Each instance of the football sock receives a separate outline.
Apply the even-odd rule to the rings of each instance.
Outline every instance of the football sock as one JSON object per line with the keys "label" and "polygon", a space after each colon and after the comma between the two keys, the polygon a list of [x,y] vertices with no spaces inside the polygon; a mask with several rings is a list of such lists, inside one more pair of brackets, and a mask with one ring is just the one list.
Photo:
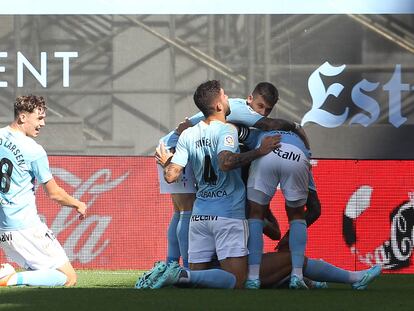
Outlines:
{"label": "football sock", "polygon": [[360,280],[363,276],[367,270],[353,272],[339,268],[327,262],[320,260],[308,259],[307,264],[304,270],[304,275],[309,278],[313,280],[320,281],[342,283],[347,283],[351,284],[356,282]]}
{"label": "football sock", "polygon": [[177,234],[177,227],[179,220],[180,216],[179,212],[174,212],[174,213],[170,221],[170,222],[167,233],[167,241],[168,245],[167,250],[167,258],[166,260],[168,264],[168,262],[177,261],[178,263],[180,256],[180,251],[178,239]]}
{"label": "football sock", "polygon": [[179,221],[177,227],[177,234],[180,252],[183,262],[183,266],[188,269],[188,246],[189,240],[188,236],[189,230],[189,225],[192,211],[182,211],[181,213],[180,211]]}
{"label": "football sock", "polygon": [[262,257],[263,249],[263,229],[264,221],[260,219],[248,219],[249,233],[248,244],[248,248],[249,252],[248,259],[249,270],[248,271],[248,280],[254,280],[259,279],[260,265]]}
{"label": "football sock", "polygon": [[289,247],[291,251],[292,270],[291,275],[296,275],[300,278],[304,277],[303,276],[303,272],[304,256],[306,246],[307,238],[307,228],[306,221],[301,219],[296,219],[290,222]]}
{"label": "football sock", "polygon": [[179,283],[190,283],[198,287],[214,288],[227,289],[233,289],[236,283],[236,278],[233,274],[221,269],[209,269],[207,270],[195,270],[197,271],[189,270],[185,270],[186,274],[187,272],[188,279],[186,280],[182,278],[179,279]]}
{"label": "football sock", "polygon": [[66,283],[67,279],[66,275],[58,270],[52,269],[47,269],[43,270],[39,270],[19,272],[12,276],[7,283],[9,286],[14,285],[42,286],[62,286]]}

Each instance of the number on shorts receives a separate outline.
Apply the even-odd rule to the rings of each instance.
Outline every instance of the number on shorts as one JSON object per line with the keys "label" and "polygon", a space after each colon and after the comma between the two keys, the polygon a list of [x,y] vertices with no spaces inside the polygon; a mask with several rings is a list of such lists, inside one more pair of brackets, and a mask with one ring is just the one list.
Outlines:
{"label": "number on shorts", "polygon": [[204,164],[204,169],[203,178],[206,183],[211,185],[215,185],[217,181],[217,176],[212,165],[210,156],[206,154]]}
{"label": "number on shorts", "polygon": [[13,166],[12,162],[8,159],[3,157],[0,161],[0,190],[2,193],[6,193],[9,191],[11,179],[11,175],[13,170]]}

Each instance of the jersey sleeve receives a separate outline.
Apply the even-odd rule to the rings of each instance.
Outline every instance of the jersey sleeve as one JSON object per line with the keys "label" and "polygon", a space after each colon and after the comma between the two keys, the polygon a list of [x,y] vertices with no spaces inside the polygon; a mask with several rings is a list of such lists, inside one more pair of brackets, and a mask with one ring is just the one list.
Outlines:
{"label": "jersey sleeve", "polygon": [[231,123],[240,124],[250,127],[254,126],[259,120],[263,118],[263,116],[256,112],[248,105],[244,99],[230,98],[229,103],[231,112],[227,117],[227,121]]}
{"label": "jersey sleeve", "polygon": [[237,129],[233,126],[228,124],[221,129],[219,136],[218,137],[217,154],[218,154],[223,151],[230,151],[234,153],[238,152],[239,145]]}
{"label": "jersey sleeve", "polygon": [[177,134],[175,130],[169,133],[161,138],[159,141],[160,145],[162,143],[165,145],[166,149],[170,149],[175,147],[177,144],[179,137],[178,132]]}
{"label": "jersey sleeve", "polygon": [[38,182],[43,184],[52,179],[53,177],[51,173],[47,156],[46,152],[43,150],[39,157],[38,157],[33,161],[31,163],[31,167],[34,175]]}
{"label": "jersey sleeve", "polygon": [[186,147],[185,146],[185,135],[181,135],[177,143],[175,152],[173,157],[171,161],[173,163],[181,166],[184,167],[187,165],[188,159],[188,151]]}
{"label": "jersey sleeve", "polygon": [[[159,142],[165,143],[164,144],[167,149],[175,148],[178,142],[179,136],[179,134],[174,130],[169,133],[161,138]],[[201,121],[205,119],[204,115],[200,112],[196,114],[189,118],[190,121],[193,126],[197,124]]]}
{"label": "jersey sleeve", "polygon": [[189,118],[193,126],[199,123],[200,121],[205,120],[205,118],[202,112],[200,112],[196,114]]}

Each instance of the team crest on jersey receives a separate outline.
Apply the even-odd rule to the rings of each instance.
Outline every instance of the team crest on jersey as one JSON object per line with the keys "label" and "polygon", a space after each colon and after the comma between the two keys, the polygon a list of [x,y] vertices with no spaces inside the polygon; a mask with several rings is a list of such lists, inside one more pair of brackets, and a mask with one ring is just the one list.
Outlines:
{"label": "team crest on jersey", "polygon": [[235,143],[234,144],[234,139],[232,135],[226,135],[224,139],[224,144],[225,146],[234,147]]}

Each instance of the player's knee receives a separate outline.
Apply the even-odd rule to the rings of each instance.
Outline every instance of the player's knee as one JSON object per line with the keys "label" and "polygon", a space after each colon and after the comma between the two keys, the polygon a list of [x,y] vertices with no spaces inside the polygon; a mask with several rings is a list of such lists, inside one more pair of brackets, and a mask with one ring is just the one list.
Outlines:
{"label": "player's knee", "polygon": [[299,201],[287,201],[285,206],[287,214],[289,221],[295,220],[298,219],[305,219],[305,207],[303,203],[303,205],[299,205]]}
{"label": "player's knee", "polygon": [[233,289],[236,288],[237,278],[232,273],[230,277],[229,275],[228,281],[227,279],[228,283],[228,284],[224,285],[229,289]]}
{"label": "player's knee", "polygon": [[248,206],[247,204],[248,212],[248,218],[253,219],[253,218],[258,219],[264,219],[266,210],[266,206],[262,205],[259,204],[252,201],[248,201]]}
{"label": "player's knee", "polygon": [[255,207],[251,207],[249,210],[249,218],[252,219],[263,219],[264,217],[264,213],[263,209]]}

